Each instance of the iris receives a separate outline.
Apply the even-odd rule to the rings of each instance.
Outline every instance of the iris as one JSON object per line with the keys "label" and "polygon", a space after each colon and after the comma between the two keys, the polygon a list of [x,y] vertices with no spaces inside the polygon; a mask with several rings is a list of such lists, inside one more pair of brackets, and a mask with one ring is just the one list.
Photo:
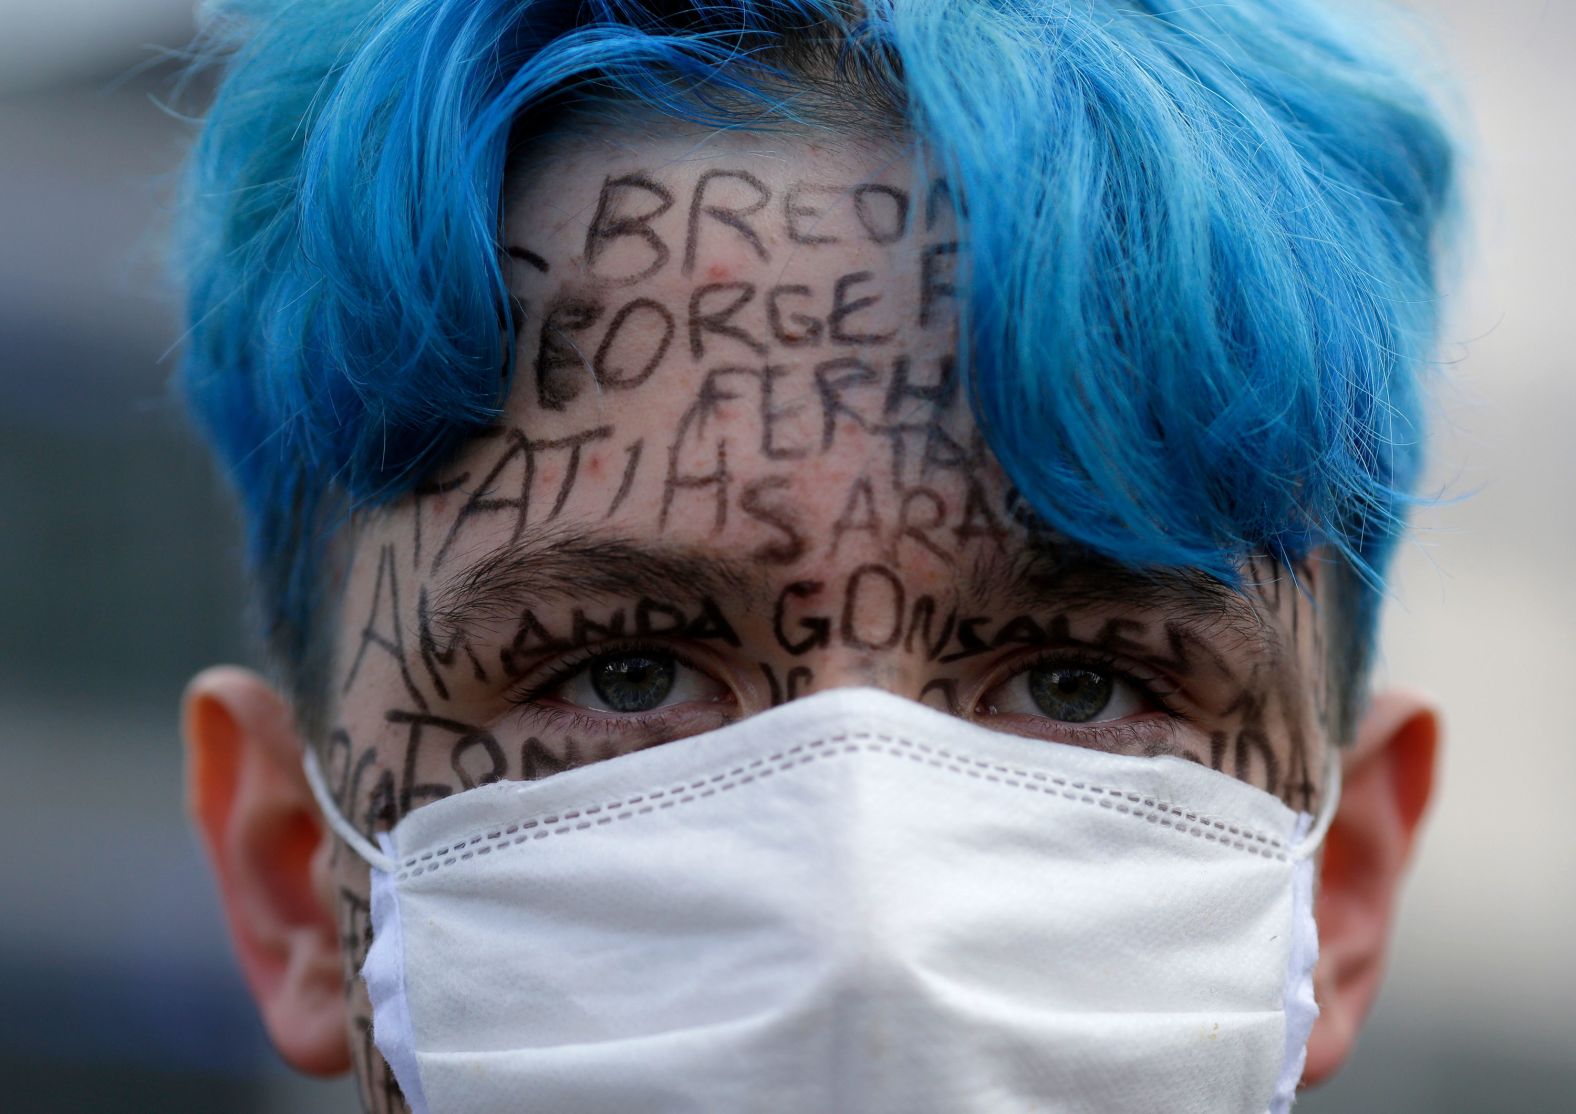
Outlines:
{"label": "iris", "polygon": [[1115,682],[1109,674],[1083,667],[1049,666],[1030,669],[1027,679],[1029,692],[1037,707],[1047,716],[1058,721],[1077,723],[1090,721],[1110,704]]}
{"label": "iris", "polygon": [[593,662],[588,671],[589,681],[596,695],[614,712],[633,713],[648,711],[662,704],[674,686],[676,668],[673,658],[645,653],[626,653],[602,657]]}

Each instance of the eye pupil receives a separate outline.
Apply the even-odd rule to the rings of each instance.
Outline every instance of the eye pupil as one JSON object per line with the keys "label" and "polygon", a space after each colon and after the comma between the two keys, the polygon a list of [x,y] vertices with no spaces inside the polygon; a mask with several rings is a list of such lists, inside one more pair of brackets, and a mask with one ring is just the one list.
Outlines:
{"label": "eye pupil", "polygon": [[615,712],[630,713],[647,711],[660,705],[672,690],[675,679],[675,663],[671,659],[645,654],[621,654],[602,657],[593,662],[588,672],[591,685],[597,696]]}
{"label": "eye pupil", "polygon": [[1052,719],[1075,723],[1089,721],[1106,708],[1111,700],[1114,682],[1110,675],[1087,668],[1055,666],[1029,670],[1028,678],[1029,693],[1040,711]]}

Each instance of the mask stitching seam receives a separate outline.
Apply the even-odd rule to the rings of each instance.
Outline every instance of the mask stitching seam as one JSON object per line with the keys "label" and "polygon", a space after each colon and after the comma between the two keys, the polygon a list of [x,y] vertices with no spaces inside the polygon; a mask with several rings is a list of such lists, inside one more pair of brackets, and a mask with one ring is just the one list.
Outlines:
{"label": "mask stitching seam", "polygon": [[[867,732],[830,734],[691,783],[647,792],[593,806],[571,809],[474,835],[467,839],[402,860],[398,877],[403,880],[529,841],[588,828],[692,802],[819,759],[866,751],[888,754],[967,776],[1109,809],[1185,834],[1274,860],[1286,861],[1285,843],[1262,833],[1140,794],[1049,774],[1023,770],[958,755],[898,736]],[[795,756],[837,743],[848,745],[799,757]],[[855,740],[873,740],[897,745],[902,750]],[[613,816],[599,815],[617,809],[628,810]],[[935,757],[922,758],[908,751],[918,751]],[[1024,784],[1019,778],[1043,784]]]}

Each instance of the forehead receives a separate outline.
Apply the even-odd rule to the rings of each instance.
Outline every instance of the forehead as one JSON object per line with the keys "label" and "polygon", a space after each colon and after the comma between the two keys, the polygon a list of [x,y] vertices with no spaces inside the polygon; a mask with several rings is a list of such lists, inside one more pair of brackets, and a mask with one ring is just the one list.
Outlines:
{"label": "forehead", "polygon": [[563,275],[602,287],[625,288],[647,283],[675,294],[716,276],[709,267],[762,264],[761,277],[803,277],[846,264],[879,263],[893,255],[911,254],[924,236],[955,237],[945,179],[928,171],[914,147],[875,139],[778,131],[766,133],[698,131],[686,125],[653,124],[660,135],[642,136],[632,127],[598,127],[541,141],[511,163],[505,217],[511,246],[530,240],[542,258],[530,269],[540,273],[544,261],[570,269]]}
{"label": "forehead", "polygon": [[900,149],[840,146],[787,136],[683,136],[655,140],[557,143],[526,168],[508,205],[506,239],[515,315],[516,375],[505,424],[521,432],[534,469],[532,497],[550,500],[549,517],[629,533],[662,535],[781,564],[809,556],[816,543],[857,528],[867,546],[934,554],[942,535],[1005,530],[1007,487],[963,405],[957,376],[954,277],[959,237],[944,186]]}
{"label": "forehead", "polygon": [[581,577],[634,557],[633,543],[689,558],[672,576],[704,576],[750,602],[782,598],[782,584],[813,582],[861,599],[855,618],[876,595],[893,608],[921,594],[1011,612],[1029,584],[1043,586],[1071,566],[1083,595],[1165,600],[1194,611],[1223,611],[1243,629],[1266,630],[1254,604],[1183,576],[1164,586],[1112,571],[1045,533],[1015,492],[973,420],[958,374],[957,273],[967,241],[944,180],[902,147],[781,135],[667,133],[645,139],[624,128],[538,146],[512,177],[506,212],[507,275],[513,300],[515,373],[505,419],[416,499],[416,544],[435,584],[457,585],[483,564],[553,552],[579,554]]}

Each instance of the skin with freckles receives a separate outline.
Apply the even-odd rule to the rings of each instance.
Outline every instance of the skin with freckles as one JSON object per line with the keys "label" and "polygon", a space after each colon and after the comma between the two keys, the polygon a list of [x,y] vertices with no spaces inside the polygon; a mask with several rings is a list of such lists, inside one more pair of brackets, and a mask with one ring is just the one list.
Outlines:
{"label": "skin with freckles", "polygon": [[[1300,569],[1301,588],[1268,563],[1249,569],[1247,593],[1181,574],[1143,578],[1111,567],[1046,532],[1013,490],[974,424],[957,376],[956,266],[967,231],[954,217],[945,184],[897,148],[828,147],[801,140],[676,135],[662,140],[558,142],[510,197],[506,237],[517,372],[505,418],[402,502],[357,521],[337,627],[333,730],[320,744],[325,776],[343,814],[370,836],[426,802],[496,779],[534,778],[718,727],[792,697],[840,685],[873,685],[1002,730],[1129,754],[1178,754],[1258,785],[1300,809],[1315,809],[1326,745],[1316,566]],[[355,1069],[369,1111],[404,1106],[370,1040],[369,1007],[357,973],[369,942],[367,867],[336,845],[319,883],[337,911]]]}

